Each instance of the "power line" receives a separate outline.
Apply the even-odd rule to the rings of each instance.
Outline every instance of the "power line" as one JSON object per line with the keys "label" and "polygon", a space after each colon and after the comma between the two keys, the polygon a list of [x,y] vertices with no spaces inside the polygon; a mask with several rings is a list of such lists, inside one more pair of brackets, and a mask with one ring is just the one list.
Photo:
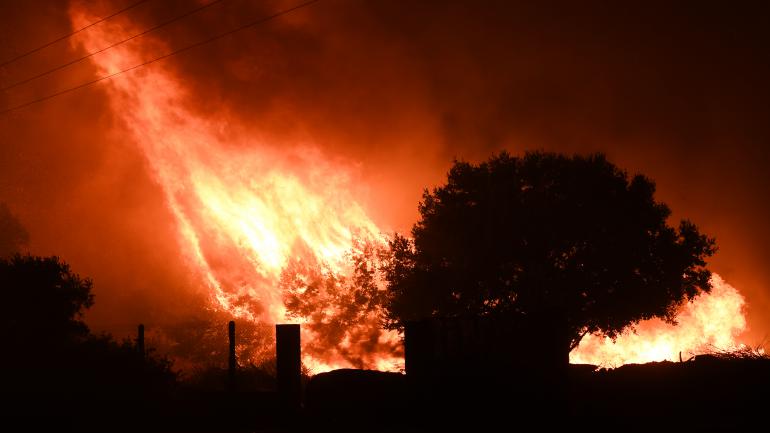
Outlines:
{"label": "power line", "polygon": [[265,17],[225,32],[219,34],[204,40],[170,52],[166,54],[142,63],[95,79],[79,85],[15,106],[0,111],[0,115],[26,107],[92,85],[116,76],[167,58],[189,50],[212,42],[235,33],[271,20],[308,6],[320,1],[321,0],[311,0],[300,4]]}
{"label": "power line", "polygon": [[70,37],[91,27],[107,20],[147,2],[148,0],[140,0],[103,18],[101,18],[85,26],[70,33],[60,37],[52,41],[12,58],[0,64],[1,68],[23,58],[42,50],[54,44]]}
{"label": "power line", "polygon": [[139,33],[100,49],[49,70],[43,72],[39,74],[23,80],[14,83],[0,89],[0,91],[6,91],[55,72],[94,56],[122,44],[147,34],[160,28],[187,17],[224,0],[213,0],[213,1],[189,11],[183,14],[149,28]]}

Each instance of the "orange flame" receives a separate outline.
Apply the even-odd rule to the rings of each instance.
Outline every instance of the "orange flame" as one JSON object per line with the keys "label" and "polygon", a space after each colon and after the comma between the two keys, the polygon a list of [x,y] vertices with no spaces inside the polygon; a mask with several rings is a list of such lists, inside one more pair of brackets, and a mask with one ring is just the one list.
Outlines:
{"label": "orange flame", "polygon": [[[345,168],[328,162],[312,143],[292,144],[279,151],[250,137],[224,135],[228,118],[202,117],[190,108],[181,81],[160,63],[148,67],[123,74],[111,80],[109,90],[112,105],[143,152],[180,228],[181,243],[193,268],[200,272],[211,291],[213,304],[239,318],[270,323],[286,322],[286,310],[278,283],[281,273],[291,257],[306,254],[333,271],[344,272],[343,259],[352,246],[353,235],[384,243],[379,230],[352,196]],[[92,57],[100,76],[109,74],[143,62],[164,48],[159,42],[142,40],[140,44],[130,42]],[[74,43],[91,52],[135,32],[131,24],[107,22],[93,28]],[[70,13],[74,27],[78,28],[95,19],[87,11],[73,6]],[[312,369],[321,370],[344,366],[340,360],[306,359],[305,363]],[[384,353],[376,359],[374,367],[393,367],[392,354]],[[381,336],[385,343],[396,341],[397,335],[382,331]],[[379,326],[375,320],[360,326]],[[313,339],[305,330],[303,340]]]}
{"label": "orange flame", "polygon": [[668,360],[673,361],[679,360],[680,352],[685,359],[694,355],[716,350],[734,350],[742,347],[737,338],[746,330],[746,321],[743,310],[745,305],[744,297],[732,286],[728,284],[717,274],[712,274],[713,287],[711,293],[703,293],[684,305],[676,317],[677,325],[668,324],[660,320],[651,320],[640,322],[633,330],[629,329],[616,339],[615,343],[609,338],[596,335],[587,335],[570,355],[570,363],[585,363],[608,367],[615,367],[625,364]]}

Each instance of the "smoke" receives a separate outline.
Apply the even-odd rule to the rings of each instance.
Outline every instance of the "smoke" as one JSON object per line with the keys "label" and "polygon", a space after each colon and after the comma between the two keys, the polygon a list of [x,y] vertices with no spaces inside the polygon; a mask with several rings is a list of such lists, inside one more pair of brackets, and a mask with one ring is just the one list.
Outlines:
{"label": "smoke", "polygon": [[[313,6],[163,61],[187,90],[189,111],[226,120],[220,135],[250,136],[280,152],[294,143],[313,143],[323,160],[346,167],[351,176],[352,195],[382,229],[406,232],[417,218],[416,205],[423,189],[440,183],[453,158],[477,161],[498,150],[542,149],[569,153],[603,151],[620,166],[656,179],[660,198],[672,207],[675,218],[690,218],[721,247],[711,267],[745,294],[748,304],[749,344],[762,339],[770,329],[770,272],[764,263],[770,252],[770,202],[763,199],[770,182],[768,140],[769,61],[762,44],[769,31],[762,21],[768,10],[712,8],[702,2],[631,5],[488,2],[416,2],[322,0]],[[178,227],[142,153],[129,140],[126,126],[111,112],[106,86],[93,86],[0,118],[0,199],[14,209],[30,233],[29,250],[41,254],[57,254],[95,281],[96,304],[87,318],[94,329],[132,329],[137,322],[156,323],[186,316],[200,301],[203,283],[192,277],[179,253]],[[174,49],[294,4],[288,1],[256,2],[229,0],[131,43],[159,42]],[[1,59],[70,31],[66,5],[52,2],[33,14],[38,5],[4,2],[0,14],[8,38],[0,46]],[[11,105],[93,77],[94,67],[88,62],[2,95],[0,104]],[[3,86],[83,53],[64,42],[0,71]],[[152,2],[121,17],[131,26],[148,27],[198,6],[199,1]],[[125,1],[84,1],[77,4],[102,16],[125,5]],[[234,150],[249,143],[233,142]]]}
{"label": "smoke", "polygon": [[6,257],[21,252],[23,248],[27,245],[29,238],[28,233],[15,216],[11,212],[6,203],[0,202],[0,258]]}

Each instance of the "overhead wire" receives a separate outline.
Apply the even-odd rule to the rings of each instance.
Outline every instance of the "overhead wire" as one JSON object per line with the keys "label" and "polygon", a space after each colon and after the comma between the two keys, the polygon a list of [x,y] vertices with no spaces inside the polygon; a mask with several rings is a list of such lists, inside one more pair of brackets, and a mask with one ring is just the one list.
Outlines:
{"label": "overhead wire", "polygon": [[168,53],[125,69],[106,75],[97,78],[79,85],[64,89],[60,91],[14,106],[5,109],[0,112],[1,115],[33,105],[53,98],[68,93],[78,90],[114,77],[121,74],[134,70],[181,53],[215,41],[230,35],[269,21],[319,2],[321,0],[310,0],[302,3],[227,31],[218,34],[198,42],[172,51]]}
{"label": "overhead wire", "polygon": [[145,30],[95,51],[89,53],[83,56],[28,78],[22,80],[1,88],[0,91],[6,91],[35,80],[51,74],[113,48],[140,37],[166,26],[210,7],[225,0],[214,0],[210,2],[156,25]]}
{"label": "overhead wire", "polygon": [[89,28],[123,13],[149,1],[150,0],[140,0],[125,7],[105,17],[101,18],[67,34],[38,47],[18,55],[1,63],[0,62],[0,67],[6,66],[12,63],[44,49],[56,43],[71,37]]}

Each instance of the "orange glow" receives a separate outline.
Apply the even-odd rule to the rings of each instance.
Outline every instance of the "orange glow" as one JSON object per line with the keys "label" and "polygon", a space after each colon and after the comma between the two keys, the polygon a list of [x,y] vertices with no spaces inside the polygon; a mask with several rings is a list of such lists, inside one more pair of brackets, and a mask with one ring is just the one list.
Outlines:
{"label": "orange glow", "polygon": [[678,361],[680,352],[684,361],[694,355],[716,350],[734,350],[742,347],[737,338],[746,330],[746,320],[744,314],[745,299],[733,286],[727,284],[718,274],[713,274],[712,279],[713,288],[710,294],[701,294],[683,306],[676,318],[678,325],[672,325],[659,320],[650,320],[639,323],[634,331],[626,331],[614,342],[608,338],[595,335],[587,335],[570,355],[570,363],[584,363],[610,367],[615,367],[625,364],[668,360]]}
{"label": "orange glow", "polygon": [[[183,81],[161,62],[112,78],[107,86],[112,108],[143,153],[155,180],[164,191],[166,203],[178,222],[180,243],[191,268],[205,281],[213,306],[240,318],[267,323],[287,322],[286,309],[279,283],[281,273],[293,258],[305,255],[336,273],[348,273],[343,257],[353,246],[353,233],[374,242],[384,242],[379,229],[352,195],[347,167],[330,161],[311,143],[269,143],[231,132],[227,113],[203,117],[190,107]],[[587,335],[570,356],[570,362],[615,366],[627,363],[678,359],[680,351],[686,358],[711,346],[728,349],[738,346],[737,337],[746,327],[743,296],[715,274],[713,291],[684,306],[676,327],[657,321],[640,322],[635,333],[625,333],[615,343],[599,336]],[[131,67],[167,50],[158,42],[141,38],[92,57],[100,76]],[[72,39],[74,45],[90,52],[137,32],[130,24],[113,21],[94,27]],[[385,351],[367,355],[365,367],[390,371],[403,362],[395,353]],[[306,357],[303,361],[314,373],[351,365],[340,357]],[[76,29],[96,19],[75,6],[69,13]],[[392,332],[383,332],[379,347],[392,347],[399,337]],[[360,323],[363,328],[380,327],[375,317]],[[303,342],[317,338],[303,326]],[[346,338],[344,343],[348,349],[358,343]]]}
{"label": "orange glow", "polygon": [[[118,76],[110,81],[108,91],[113,108],[143,152],[156,180],[164,191],[167,204],[177,220],[180,231],[180,242],[191,265],[207,283],[214,307],[227,311],[236,317],[257,322],[280,323],[288,321],[278,278],[290,258],[307,255],[334,272],[343,272],[343,257],[352,247],[353,235],[376,242],[384,242],[379,230],[351,195],[345,167],[329,163],[312,143],[284,143],[280,150],[252,138],[227,133],[228,117],[201,117],[189,107],[182,81],[160,63]],[[126,44],[92,57],[99,75],[106,75],[142,62],[164,50],[160,43],[144,40]],[[110,22],[95,27],[75,42],[88,51],[94,51],[137,30]],[[305,364],[316,372],[348,365],[337,359],[311,359],[305,356]],[[389,352],[367,357],[373,360],[372,368],[384,368],[398,362]],[[82,9],[74,8],[70,12],[74,27],[79,27],[95,18]],[[393,333],[383,333],[381,337],[391,343],[398,336]],[[374,320],[361,323],[361,327],[379,327],[379,322]],[[311,341],[315,337],[304,329],[302,341]]]}

